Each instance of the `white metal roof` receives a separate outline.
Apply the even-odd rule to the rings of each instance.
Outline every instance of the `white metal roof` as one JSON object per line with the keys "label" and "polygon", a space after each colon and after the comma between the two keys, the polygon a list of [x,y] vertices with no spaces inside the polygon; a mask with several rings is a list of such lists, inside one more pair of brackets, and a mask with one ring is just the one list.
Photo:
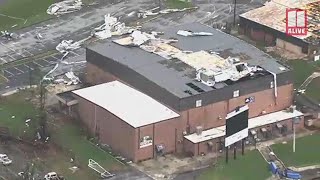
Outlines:
{"label": "white metal roof", "polygon": [[124,84],[118,81],[111,82],[85,88],[79,90],[73,91],[73,93],[107,110],[115,115],[135,128],[143,126],[165,120],[181,116],[152,98],[143,93]]}
{"label": "white metal roof", "polygon": [[[249,119],[248,122],[248,128],[250,129],[255,128],[269,124],[270,124],[274,123],[293,118],[294,117],[298,117],[303,115],[304,114],[299,111],[295,110],[293,113],[285,111],[280,111],[264,115]],[[203,131],[201,135],[198,135],[195,133],[189,135],[183,136],[187,139],[194,143],[198,143],[225,136],[226,127],[225,126],[222,126],[218,127]]]}

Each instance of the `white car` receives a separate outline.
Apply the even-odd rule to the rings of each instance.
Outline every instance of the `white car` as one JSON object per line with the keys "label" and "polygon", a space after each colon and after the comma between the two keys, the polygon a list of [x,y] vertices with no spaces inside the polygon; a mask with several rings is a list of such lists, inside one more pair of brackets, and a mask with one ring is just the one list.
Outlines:
{"label": "white car", "polygon": [[56,172],[50,172],[48,173],[44,176],[44,179],[46,180],[59,180],[59,177]]}
{"label": "white car", "polygon": [[11,161],[6,154],[0,154],[0,163],[2,163],[4,165],[8,165],[12,163],[12,159]]}

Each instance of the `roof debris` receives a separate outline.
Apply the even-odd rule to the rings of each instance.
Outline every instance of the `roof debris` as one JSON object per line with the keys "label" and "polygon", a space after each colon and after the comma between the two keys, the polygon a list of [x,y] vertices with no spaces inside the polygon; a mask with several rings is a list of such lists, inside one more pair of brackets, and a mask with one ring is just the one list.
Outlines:
{"label": "roof debris", "polygon": [[94,36],[100,39],[105,39],[109,38],[113,36],[117,36],[131,33],[135,30],[139,29],[141,27],[138,27],[134,28],[125,26],[125,23],[122,23],[117,20],[118,19],[114,17],[109,14],[108,14],[104,16],[105,20],[105,23],[100,26],[94,29]]}
{"label": "roof debris", "polygon": [[194,7],[179,9],[167,9],[161,10],[157,12],[153,12],[159,9],[161,7],[157,7],[149,10],[142,11],[141,9],[137,14],[138,18],[147,18],[149,16],[153,16],[161,14],[166,14],[178,12],[182,12],[190,10],[194,10],[198,8],[199,7]]}
{"label": "roof debris", "polygon": [[77,49],[81,47],[81,44],[77,42],[75,42],[72,40],[62,40],[61,43],[60,43],[56,46],[56,50],[63,54],[71,50],[73,50]]}
{"label": "roof debris", "polygon": [[[255,66],[251,66],[244,62],[240,62],[240,58],[234,58],[230,57],[226,59],[220,57],[217,53],[204,51],[193,52],[191,51],[184,51],[177,48],[169,44],[178,41],[174,39],[167,40],[156,37],[157,33],[151,34],[139,31],[135,31],[129,36],[121,39],[113,40],[113,42],[123,46],[138,46],[139,48],[148,52],[156,54],[166,59],[171,59],[176,58],[192,67],[197,71],[196,76],[196,80],[200,81],[208,86],[214,86],[216,82],[223,82],[229,80],[233,81],[237,81],[242,78],[248,76],[254,75],[254,72],[266,71],[259,67]],[[208,36],[213,35],[212,33],[202,32],[196,32],[179,30],[177,34],[184,36]]]}
{"label": "roof debris", "polygon": [[181,30],[180,30],[176,33],[179,35],[188,37],[186,36],[211,36],[214,34],[207,32],[196,32]]}
{"label": "roof debris", "polygon": [[58,2],[53,4],[49,6],[47,10],[47,14],[52,15],[59,15],[63,14],[70,13],[80,10],[83,4],[81,0],[63,0],[65,1]]}

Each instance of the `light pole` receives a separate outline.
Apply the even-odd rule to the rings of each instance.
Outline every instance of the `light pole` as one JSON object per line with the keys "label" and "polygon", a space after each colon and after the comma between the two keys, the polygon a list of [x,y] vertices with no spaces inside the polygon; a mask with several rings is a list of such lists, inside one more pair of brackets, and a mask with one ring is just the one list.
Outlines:
{"label": "light pole", "polygon": [[299,124],[300,122],[300,117],[295,117],[291,120],[293,120],[293,152],[295,152],[296,144],[296,135],[295,128],[295,124]]}

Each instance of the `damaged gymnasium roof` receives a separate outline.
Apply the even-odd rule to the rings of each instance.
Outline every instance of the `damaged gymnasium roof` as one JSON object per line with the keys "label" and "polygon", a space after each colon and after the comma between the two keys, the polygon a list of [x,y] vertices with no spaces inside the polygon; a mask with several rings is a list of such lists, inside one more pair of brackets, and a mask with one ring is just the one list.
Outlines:
{"label": "damaged gymnasium roof", "polygon": [[[158,55],[144,51],[138,47],[134,47],[122,46],[113,42],[114,39],[109,39],[90,48],[89,49],[98,53],[108,58],[132,69],[146,78],[177,96],[181,98],[214,90],[215,89],[202,83],[194,80],[196,75],[195,69],[181,61],[177,59],[166,59]],[[170,44],[183,51],[191,51],[195,52],[200,51],[216,52],[223,58],[233,57],[238,58],[242,61],[254,66],[259,66],[273,73],[278,74],[287,70],[284,66],[280,65],[276,60],[253,46],[241,40],[220,31],[199,23],[192,23],[168,28],[160,38],[167,39],[173,38],[178,40],[177,42]],[[198,36],[186,37],[177,35],[178,30],[189,30],[195,32],[208,32],[214,34],[211,36]]]}

